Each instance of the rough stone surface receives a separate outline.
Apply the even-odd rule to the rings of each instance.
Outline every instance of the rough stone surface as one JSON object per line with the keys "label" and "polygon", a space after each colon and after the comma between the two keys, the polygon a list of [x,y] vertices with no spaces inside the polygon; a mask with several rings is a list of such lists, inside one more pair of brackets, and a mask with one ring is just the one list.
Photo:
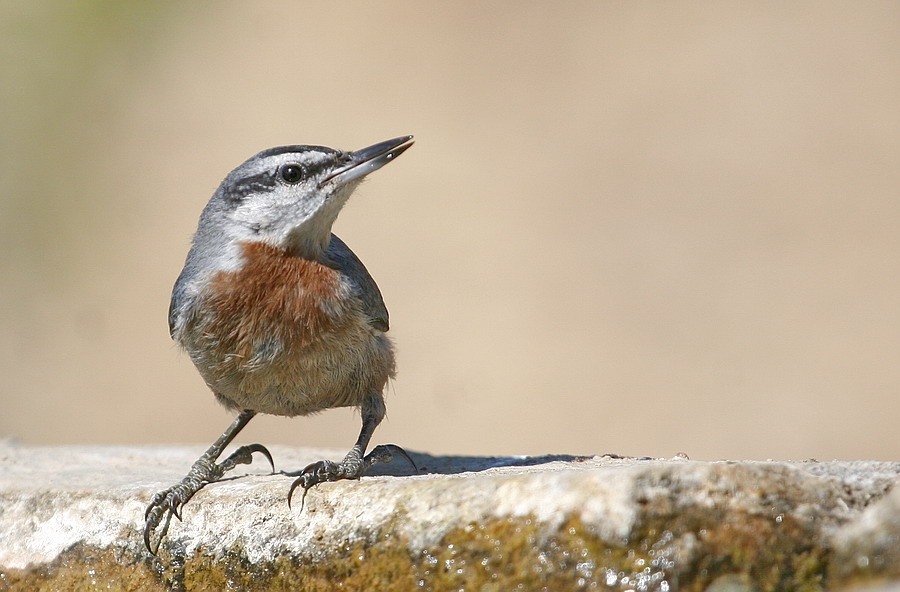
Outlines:
{"label": "rough stone surface", "polygon": [[174,521],[157,558],[145,551],[141,533],[145,506],[154,492],[180,479],[204,447],[27,447],[0,443],[0,590],[178,590],[267,589],[434,590],[681,590],[732,591],[775,590],[897,590],[900,585],[900,488],[891,490],[900,477],[900,462],[700,462],[683,459],[643,459],[557,455],[542,457],[439,457],[413,453],[419,473],[399,459],[359,481],[322,484],[308,493],[304,509],[287,507],[286,496],[292,472],[319,458],[341,458],[342,451],[271,447],[278,469],[289,473],[267,474],[265,461],[237,471],[236,477],[204,488],[184,509],[183,522]]}

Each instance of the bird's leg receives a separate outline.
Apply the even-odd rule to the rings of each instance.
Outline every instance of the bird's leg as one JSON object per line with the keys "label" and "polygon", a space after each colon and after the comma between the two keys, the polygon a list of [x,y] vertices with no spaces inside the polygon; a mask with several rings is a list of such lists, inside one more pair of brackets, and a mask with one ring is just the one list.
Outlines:
{"label": "bird's leg", "polygon": [[[156,554],[160,543],[166,534],[173,515],[180,520],[182,507],[190,500],[192,496],[207,484],[217,481],[227,472],[239,464],[249,464],[252,460],[252,453],[257,452],[263,454],[274,468],[274,464],[271,455],[266,448],[259,444],[242,446],[220,463],[216,462],[224,450],[247,423],[255,416],[256,412],[251,410],[243,410],[225,431],[193,465],[187,475],[178,483],[155,494],[148,506],[145,515],[144,541],[147,548],[152,554]],[[151,545],[151,534],[163,523],[155,547]]]}
{"label": "bird's leg", "polygon": [[365,451],[375,430],[385,416],[384,396],[379,392],[370,394],[361,405],[362,427],[356,443],[340,463],[327,460],[318,461],[307,466],[292,484],[287,495],[289,508],[294,490],[298,487],[304,488],[303,501],[310,488],[322,482],[349,479],[359,479],[369,467],[375,464],[391,462],[394,454],[402,455],[415,469],[415,464],[403,449],[393,444],[376,446],[367,456]]}

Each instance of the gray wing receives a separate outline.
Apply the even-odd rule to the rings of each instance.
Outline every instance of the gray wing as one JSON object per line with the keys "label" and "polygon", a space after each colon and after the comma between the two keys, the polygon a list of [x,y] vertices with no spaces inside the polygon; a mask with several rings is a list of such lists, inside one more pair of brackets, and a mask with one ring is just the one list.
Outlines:
{"label": "gray wing", "polygon": [[369,318],[369,322],[374,328],[386,332],[389,328],[389,315],[378,286],[361,261],[340,238],[332,234],[327,251],[328,257],[333,263],[334,268],[344,273],[353,283],[357,291],[357,296],[362,300],[364,309]]}

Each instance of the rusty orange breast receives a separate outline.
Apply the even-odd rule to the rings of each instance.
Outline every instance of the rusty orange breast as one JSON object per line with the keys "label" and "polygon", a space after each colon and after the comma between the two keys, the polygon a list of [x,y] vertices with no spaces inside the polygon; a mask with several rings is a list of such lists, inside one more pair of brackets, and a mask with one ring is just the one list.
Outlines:
{"label": "rusty orange breast", "polygon": [[209,312],[215,327],[205,327],[204,331],[218,333],[218,339],[226,343],[240,355],[248,355],[254,343],[276,338],[286,345],[301,346],[316,341],[324,334],[336,330],[347,311],[346,295],[342,294],[339,272],[318,261],[293,256],[284,251],[262,243],[242,243],[243,264],[238,271],[216,273],[210,285]]}

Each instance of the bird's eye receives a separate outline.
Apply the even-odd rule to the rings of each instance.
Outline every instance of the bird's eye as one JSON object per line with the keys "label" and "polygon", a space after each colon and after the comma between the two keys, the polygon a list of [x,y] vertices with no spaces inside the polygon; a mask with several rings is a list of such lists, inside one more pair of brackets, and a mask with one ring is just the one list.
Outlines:
{"label": "bird's eye", "polygon": [[291,184],[295,184],[301,181],[304,175],[304,170],[299,164],[286,164],[280,170],[280,178],[285,182]]}

